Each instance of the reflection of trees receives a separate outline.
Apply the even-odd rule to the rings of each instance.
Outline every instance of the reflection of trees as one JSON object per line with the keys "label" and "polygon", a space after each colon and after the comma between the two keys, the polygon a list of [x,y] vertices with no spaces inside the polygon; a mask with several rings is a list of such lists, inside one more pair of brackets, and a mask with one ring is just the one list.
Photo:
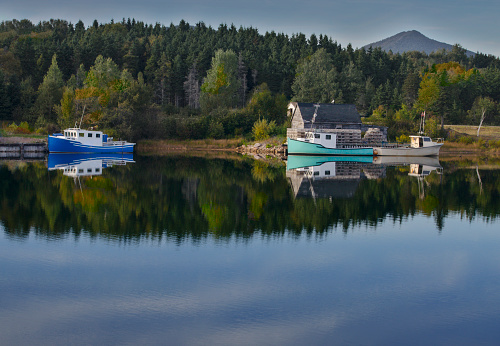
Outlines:
{"label": "reflection of trees", "polygon": [[348,232],[354,225],[365,224],[375,226],[385,219],[390,218],[397,222],[420,212],[434,218],[438,229],[442,229],[446,218],[451,211],[471,220],[477,217],[495,219],[500,211],[500,179],[498,170],[481,171],[481,184],[479,184],[476,170],[456,170],[443,176],[432,174],[426,177],[426,189],[424,199],[419,199],[418,180],[409,176],[406,168],[388,168],[385,177],[377,180],[361,180],[353,196],[349,198],[317,198],[315,202],[307,198],[294,198],[283,168],[262,163],[256,164],[250,160],[233,161],[218,159],[171,157],[164,158],[138,157],[136,164],[109,168],[101,176],[81,179],[82,189],[59,171],[49,171],[41,164],[27,164],[11,170],[5,165],[0,166],[0,219],[7,233],[13,236],[24,237],[32,232],[49,237],[85,234],[124,241],[147,237],[181,242],[187,240],[196,241],[209,236],[224,238],[235,236],[246,238],[257,232],[268,235],[277,235],[286,233],[324,232],[336,227]]}

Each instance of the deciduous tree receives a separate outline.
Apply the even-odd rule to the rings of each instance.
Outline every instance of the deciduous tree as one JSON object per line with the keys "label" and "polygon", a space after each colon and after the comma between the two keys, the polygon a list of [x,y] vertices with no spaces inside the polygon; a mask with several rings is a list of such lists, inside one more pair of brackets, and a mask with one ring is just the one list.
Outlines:
{"label": "deciduous tree", "polygon": [[236,106],[238,98],[238,93],[241,83],[238,79],[238,59],[236,54],[231,50],[226,51],[222,50],[218,50],[212,60],[212,64],[202,85],[201,92],[200,104],[203,110],[208,111],[220,107],[224,107],[228,108]]}

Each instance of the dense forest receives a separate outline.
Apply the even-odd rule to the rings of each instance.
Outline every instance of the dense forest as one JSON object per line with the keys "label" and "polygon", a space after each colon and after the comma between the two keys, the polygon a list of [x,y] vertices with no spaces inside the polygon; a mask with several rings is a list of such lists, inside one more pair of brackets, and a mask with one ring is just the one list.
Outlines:
{"label": "dense forest", "polygon": [[199,22],[194,26],[182,20],[178,25],[149,24],[126,18],[119,22],[85,24],[52,19],[35,24],[28,20],[13,20],[0,23],[0,121],[19,124],[19,131],[51,132],[81,123],[83,127],[98,128],[129,139],[152,138],[225,138],[249,134],[258,124],[271,134],[283,132],[287,124],[286,107],[288,101],[354,103],[366,120],[389,125],[402,133],[414,130],[420,113],[425,111],[437,132],[440,124],[480,124],[500,125],[500,60],[496,57],[479,53],[467,58],[465,49],[456,44],[452,50],[432,53],[409,52],[402,54],[387,53],[379,49],[355,49],[350,45],[343,47],[327,35],[289,35],[272,32],[260,34],[256,28],[238,28],[222,24],[216,29]]}

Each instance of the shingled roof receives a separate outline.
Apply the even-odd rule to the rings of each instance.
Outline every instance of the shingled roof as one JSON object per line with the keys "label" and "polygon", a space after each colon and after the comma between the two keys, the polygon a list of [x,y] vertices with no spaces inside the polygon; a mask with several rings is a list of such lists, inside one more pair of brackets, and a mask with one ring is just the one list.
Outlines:
{"label": "shingled roof", "polygon": [[[326,123],[336,123],[343,124],[341,123],[361,124],[361,118],[354,104],[327,104],[319,104],[317,111],[317,115],[314,121],[315,124]],[[315,103],[296,103],[301,116],[305,123],[310,123],[316,110]]]}

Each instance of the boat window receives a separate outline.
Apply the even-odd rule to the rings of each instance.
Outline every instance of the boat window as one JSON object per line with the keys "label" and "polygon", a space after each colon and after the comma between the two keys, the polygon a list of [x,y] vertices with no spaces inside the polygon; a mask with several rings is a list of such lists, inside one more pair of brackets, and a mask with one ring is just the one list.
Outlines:
{"label": "boat window", "polygon": [[314,176],[318,176],[319,175],[319,171],[315,171],[314,174]]}
{"label": "boat window", "polygon": [[426,142],[430,142],[432,140],[428,137],[424,137],[424,141]]}
{"label": "boat window", "polygon": [[98,132],[96,135],[96,138],[100,138],[100,134]]}
{"label": "boat window", "polygon": [[83,169],[79,169],[78,171],[79,173],[83,173],[85,171]]}
{"label": "boat window", "polygon": [[320,134],[315,134],[314,137],[319,139],[320,138]]}
{"label": "boat window", "polygon": [[99,168],[95,168],[95,172],[99,172],[101,170]]}
{"label": "boat window", "polygon": [[326,135],[326,140],[331,140],[331,135]]}
{"label": "boat window", "polygon": [[79,137],[84,137],[84,133],[79,133]]}
{"label": "boat window", "polygon": [[330,175],[330,171],[328,169],[326,172],[325,170],[325,175]]}
{"label": "boat window", "polygon": [[92,171],[91,167],[90,169],[89,167],[87,170],[88,173],[91,173]]}
{"label": "boat window", "polygon": [[88,137],[92,137],[92,133],[88,133]]}

